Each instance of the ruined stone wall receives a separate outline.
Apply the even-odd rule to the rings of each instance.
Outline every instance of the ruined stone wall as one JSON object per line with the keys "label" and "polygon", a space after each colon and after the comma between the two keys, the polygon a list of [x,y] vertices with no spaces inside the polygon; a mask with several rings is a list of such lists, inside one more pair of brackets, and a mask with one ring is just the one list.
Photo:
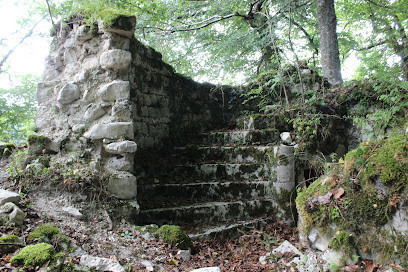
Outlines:
{"label": "ruined stone wall", "polygon": [[215,86],[197,83],[175,73],[172,68],[161,60],[161,54],[142,44],[133,37],[136,21],[134,17],[119,16],[111,25],[107,26],[101,20],[97,26],[86,25],[84,21],[76,20],[60,23],[54,38],[52,51],[46,61],[45,71],[37,92],[38,104],[38,114],[36,120],[36,126],[39,135],[47,136],[51,141],[47,145],[47,152],[77,152],[90,154],[92,168],[109,170],[113,175],[108,185],[108,189],[119,198],[129,199],[136,196],[135,152],[139,149],[158,149],[181,142],[192,134],[222,126],[225,109],[224,105],[236,96],[231,88],[220,92],[214,91]]}

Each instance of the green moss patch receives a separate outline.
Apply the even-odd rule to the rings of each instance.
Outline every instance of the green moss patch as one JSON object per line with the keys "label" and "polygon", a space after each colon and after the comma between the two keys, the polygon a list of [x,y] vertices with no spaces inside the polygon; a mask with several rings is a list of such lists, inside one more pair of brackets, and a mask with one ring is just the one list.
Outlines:
{"label": "green moss patch", "polygon": [[31,245],[24,248],[15,256],[11,258],[10,262],[14,265],[23,265],[29,267],[41,266],[47,262],[47,261],[51,260],[54,254],[54,249],[50,244],[44,243],[39,243],[41,244]]}
{"label": "green moss patch", "polygon": [[110,9],[105,9],[101,11],[100,11],[97,17],[98,17],[102,20],[105,27],[113,27],[118,24],[119,24],[118,28],[119,27],[122,28],[126,26],[120,25],[121,22],[120,18],[122,17],[126,17],[127,18],[133,16],[133,14],[124,10]]}
{"label": "green moss patch", "polygon": [[160,237],[163,241],[181,249],[191,249],[191,251],[194,247],[192,242],[188,235],[182,231],[180,227],[175,225],[164,225],[158,229],[156,233],[156,235]]}
{"label": "green moss patch", "polygon": [[60,233],[59,229],[54,225],[52,224],[43,224],[28,235],[27,240],[27,241],[31,242],[35,241],[39,241],[43,242],[47,241],[51,241],[52,238]]}

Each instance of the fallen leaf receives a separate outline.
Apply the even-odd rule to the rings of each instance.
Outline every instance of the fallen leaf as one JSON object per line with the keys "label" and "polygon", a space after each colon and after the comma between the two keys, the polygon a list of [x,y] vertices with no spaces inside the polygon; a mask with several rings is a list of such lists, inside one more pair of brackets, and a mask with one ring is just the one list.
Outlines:
{"label": "fallen leaf", "polygon": [[344,195],[345,191],[342,187],[339,188],[332,191],[333,195],[333,196],[335,199],[339,199]]}
{"label": "fallen leaf", "polygon": [[317,198],[317,202],[320,204],[326,204],[330,202],[330,199],[333,194],[331,193],[333,192],[328,192],[326,195],[322,196],[318,196]]}
{"label": "fallen leaf", "polygon": [[168,263],[172,265],[178,266],[178,261],[174,259],[171,259],[171,261],[170,259]]}

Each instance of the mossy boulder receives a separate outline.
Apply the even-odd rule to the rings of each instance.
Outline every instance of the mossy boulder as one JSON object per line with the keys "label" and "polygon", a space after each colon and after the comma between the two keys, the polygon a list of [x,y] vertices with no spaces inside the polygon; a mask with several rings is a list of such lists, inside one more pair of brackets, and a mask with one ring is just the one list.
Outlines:
{"label": "mossy boulder", "polygon": [[50,243],[54,245],[55,245],[57,251],[65,250],[69,248],[71,244],[70,240],[64,235],[60,233],[60,231],[55,225],[51,224],[43,224],[37,228],[27,236],[27,241],[30,242],[43,242]]}
{"label": "mossy boulder", "polygon": [[20,245],[19,237],[15,235],[8,235],[0,237],[0,254],[4,254],[12,252],[16,250],[18,245]]}
{"label": "mossy boulder", "polygon": [[314,182],[306,189],[299,193],[296,202],[301,224],[300,229],[302,235],[307,238],[307,242],[311,243],[310,230],[318,231],[321,237],[329,236],[330,241],[329,246],[332,250],[339,251],[350,257],[354,253],[365,258],[369,258],[384,264],[398,262],[408,266],[408,258],[404,252],[408,245],[408,237],[406,233],[408,226],[408,217],[407,213],[408,199],[408,143],[404,135],[398,135],[374,141],[368,141],[362,144],[355,150],[351,151],[345,156],[344,167],[322,177]]}
{"label": "mossy boulder", "polygon": [[16,148],[16,145],[12,143],[8,143],[0,142],[0,158],[3,157],[9,157],[12,153],[15,148]]}
{"label": "mossy boulder", "polygon": [[41,266],[52,259],[54,255],[54,249],[51,244],[43,243],[39,243],[41,244],[31,245],[24,248],[15,256],[11,258],[10,263],[13,265],[22,265],[26,267],[32,267]]}
{"label": "mossy boulder", "polygon": [[47,149],[51,142],[51,140],[47,137],[46,136],[31,134],[33,135],[29,135],[27,141],[29,145],[29,154],[34,155],[39,155],[47,152]]}
{"label": "mossy boulder", "polygon": [[165,242],[170,244],[180,249],[188,250],[187,249],[193,250],[194,248],[192,241],[186,233],[182,231],[180,227],[175,225],[163,225],[156,231],[156,235],[160,238]]}

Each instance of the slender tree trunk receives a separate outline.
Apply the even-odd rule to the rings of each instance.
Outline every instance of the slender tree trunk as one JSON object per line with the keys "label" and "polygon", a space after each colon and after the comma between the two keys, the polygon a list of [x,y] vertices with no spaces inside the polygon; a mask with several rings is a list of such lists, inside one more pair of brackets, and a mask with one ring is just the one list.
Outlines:
{"label": "slender tree trunk", "polygon": [[337,35],[336,31],[337,21],[334,6],[334,0],[317,0],[318,23],[319,27],[320,49],[321,54],[321,58],[322,72],[324,77],[328,80],[331,85],[337,85],[343,83],[341,72],[341,67],[340,62]]}

